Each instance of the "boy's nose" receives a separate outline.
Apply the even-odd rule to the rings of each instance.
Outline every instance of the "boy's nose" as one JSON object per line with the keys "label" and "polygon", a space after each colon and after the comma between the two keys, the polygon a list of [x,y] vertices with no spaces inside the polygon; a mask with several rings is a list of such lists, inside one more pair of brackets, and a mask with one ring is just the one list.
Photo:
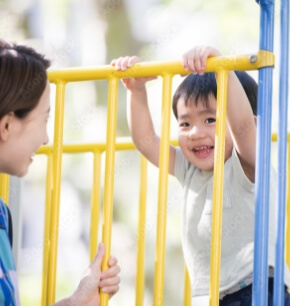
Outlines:
{"label": "boy's nose", "polygon": [[198,128],[195,126],[194,126],[190,129],[189,134],[189,136],[190,138],[195,137],[198,135]]}
{"label": "boy's nose", "polygon": [[192,139],[201,138],[203,137],[203,133],[201,128],[196,126],[193,126],[189,132],[189,138]]}

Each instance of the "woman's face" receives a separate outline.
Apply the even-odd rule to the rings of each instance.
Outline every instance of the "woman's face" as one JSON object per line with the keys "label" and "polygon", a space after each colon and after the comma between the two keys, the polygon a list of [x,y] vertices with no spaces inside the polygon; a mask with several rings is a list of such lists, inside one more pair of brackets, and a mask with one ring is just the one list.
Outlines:
{"label": "woman's face", "polygon": [[20,119],[13,114],[10,114],[11,118],[9,125],[9,132],[6,141],[1,143],[1,152],[0,171],[2,172],[21,177],[27,173],[29,165],[33,162],[33,156],[40,146],[48,143],[47,126],[48,116],[49,118],[50,104],[49,102],[50,86],[48,81],[46,87],[37,105],[24,119]]}

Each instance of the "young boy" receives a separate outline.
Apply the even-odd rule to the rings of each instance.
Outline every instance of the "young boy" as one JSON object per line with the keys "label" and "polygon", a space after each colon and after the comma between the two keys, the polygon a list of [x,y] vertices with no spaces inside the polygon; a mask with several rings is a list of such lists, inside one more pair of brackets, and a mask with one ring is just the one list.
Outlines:
{"label": "young boy", "polygon": [[[180,148],[170,147],[170,154],[169,173],[177,178],[183,186],[185,196],[183,205],[182,222],[182,244],[185,260],[190,277],[194,305],[200,305],[197,298],[209,295],[211,226],[212,210],[213,180],[215,133],[216,111],[216,82],[214,73],[204,73],[207,58],[221,55],[215,48],[201,46],[192,49],[183,55],[182,62],[184,68],[193,72],[181,84],[175,93],[173,99],[173,110],[179,125],[179,134],[178,139]],[[253,279],[254,212],[256,136],[256,117],[257,85],[253,79],[244,72],[229,72],[228,79],[227,108],[227,118],[225,142],[224,192],[223,201],[223,225],[221,259],[220,290],[220,305],[233,305],[236,301],[251,305],[251,286]],[[160,140],[154,130],[148,106],[145,84],[148,78],[131,79],[122,80],[128,91],[128,121],[134,143],[138,149],[149,161],[158,167],[159,161],[159,150]],[[269,238],[269,268],[271,273],[274,264],[274,247],[275,243],[273,218],[274,218],[275,193],[271,192],[271,228]],[[138,57],[126,57],[111,61],[117,70],[125,70],[138,61]],[[290,286],[289,270],[285,267],[285,283]],[[273,291],[272,279],[269,279],[269,302]],[[289,294],[285,294],[285,306],[289,300]],[[270,184],[274,191],[277,184]]]}

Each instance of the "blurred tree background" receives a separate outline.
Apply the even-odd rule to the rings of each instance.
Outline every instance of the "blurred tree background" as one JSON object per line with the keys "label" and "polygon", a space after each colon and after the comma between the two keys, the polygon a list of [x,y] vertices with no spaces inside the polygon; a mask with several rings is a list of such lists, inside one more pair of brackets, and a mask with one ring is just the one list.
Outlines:
{"label": "blurred tree background", "polygon": [[[81,66],[94,66],[110,64],[111,60],[120,56],[137,55],[144,61],[178,60],[185,51],[197,44],[207,44],[215,46],[225,55],[234,55],[255,52],[259,49],[259,5],[253,0],[237,0],[233,1],[221,0],[146,0],[0,0],[0,37],[6,39],[33,46],[52,60],[52,69]],[[89,221],[90,197],[92,177],[92,156],[75,154],[63,156],[59,250],[57,290],[57,299],[70,294],[77,285],[82,272],[88,263]],[[14,190],[20,197],[21,206],[15,208],[21,213],[15,234],[20,237],[17,245],[16,258],[19,274],[22,305],[40,305],[44,209],[45,156],[36,156],[27,176],[16,184]],[[117,256],[122,267],[120,292],[110,301],[110,305],[134,305],[136,246],[137,238],[136,233],[138,210],[139,153],[129,151],[118,153],[116,158],[114,208],[114,222],[112,242],[112,253]],[[94,82],[79,82],[67,85],[64,136],[64,143],[105,141],[106,134],[107,98],[107,84],[104,80]],[[169,178],[165,290],[164,305],[171,306],[182,305],[184,266],[180,244],[180,204],[182,200],[181,190],[175,179]],[[149,180],[146,234],[147,241],[146,258],[146,288],[143,306],[152,305],[157,195],[158,173],[155,167],[149,165]],[[160,79],[148,84],[150,104],[156,129],[160,131],[160,112],[161,98]],[[130,137],[126,119],[126,92],[120,83],[118,113],[118,137]],[[54,88],[52,84],[52,116],[49,126],[50,143],[53,141],[53,128]],[[176,125],[172,122],[172,138],[176,137]],[[174,88],[181,80],[177,75],[174,80]]]}

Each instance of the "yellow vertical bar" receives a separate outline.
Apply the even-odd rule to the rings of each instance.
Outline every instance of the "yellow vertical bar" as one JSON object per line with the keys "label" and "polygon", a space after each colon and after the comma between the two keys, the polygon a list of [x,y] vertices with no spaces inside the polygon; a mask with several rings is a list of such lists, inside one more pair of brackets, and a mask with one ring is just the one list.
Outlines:
{"label": "yellow vertical bar", "polygon": [[63,132],[64,110],[65,87],[65,83],[61,82],[56,84],[56,96],[55,119],[54,135],[53,152],[53,177],[52,200],[51,214],[50,235],[49,239],[51,244],[49,255],[48,266],[50,273],[48,277],[47,302],[48,306],[49,305],[55,302],[56,278],[57,261],[58,239],[59,216],[60,200],[60,195],[61,175],[63,143]]}
{"label": "yellow vertical bar", "polygon": [[146,212],[147,190],[147,169],[148,163],[146,159],[141,154],[140,173],[140,182],[139,205],[139,216],[138,229],[138,233],[137,240],[138,238],[137,261],[136,285],[136,301],[135,306],[143,306],[144,290],[144,283],[145,275],[144,277],[145,255],[145,249],[146,227]]}
{"label": "yellow vertical bar", "polygon": [[8,205],[9,199],[9,188],[10,176],[6,174],[2,173],[0,173],[0,196],[5,204]]}
{"label": "yellow vertical bar", "polygon": [[49,272],[48,265],[48,261],[50,249],[50,242],[49,235],[50,231],[51,202],[52,180],[52,167],[53,165],[52,160],[52,156],[49,154],[47,157],[47,164],[46,187],[46,199],[45,204],[46,202],[45,213],[45,220],[44,237],[43,254],[43,258],[42,281],[42,292],[41,305],[46,306],[47,294],[47,285]]}
{"label": "yellow vertical bar", "polygon": [[285,240],[286,238],[285,245],[285,260],[290,270],[290,181],[289,177],[290,171],[290,149],[289,136],[288,138],[288,163],[287,168],[288,166],[287,187],[287,197],[286,216],[286,231]]}
{"label": "yellow vertical bar", "polygon": [[210,272],[210,306],[219,306],[219,293],[220,271],[221,245],[222,217],[223,190],[224,174],[224,156],[225,138],[226,116],[226,108],[227,86],[228,75],[227,71],[219,71],[217,74],[217,104],[216,127],[215,145],[214,168],[213,204],[212,207],[212,228],[211,249]]}
{"label": "yellow vertical bar", "polygon": [[[116,132],[117,122],[117,118],[118,84],[118,79],[113,78],[109,80],[108,97],[107,137],[107,148],[106,153],[105,174],[104,194],[103,217],[103,224],[102,239],[105,245],[106,249],[105,257],[102,266],[102,270],[108,269],[107,263],[110,256],[111,250],[111,236],[112,228],[113,206],[114,178],[115,152]],[[108,294],[101,292],[100,297],[100,305],[104,306],[108,305]]]}
{"label": "yellow vertical bar", "polygon": [[188,271],[185,265],[184,285],[184,306],[191,306],[191,289],[189,276]]}
{"label": "yellow vertical bar", "polygon": [[166,233],[166,214],[167,202],[168,180],[169,152],[170,123],[171,105],[171,97],[172,75],[164,75],[163,80],[163,89],[162,97],[163,95],[162,112],[162,124],[160,145],[159,166],[159,174],[158,197],[157,228],[155,264],[154,287],[154,306],[163,305],[164,293],[164,269],[165,255]]}
{"label": "yellow vertical bar", "polygon": [[93,170],[94,168],[93,177],[93,184],[91,194],[91,216],[90,237],[90,260],[92,261],[97,251],[98,233],[99,222],[100,206],[101,183],[101,152],[97,151],[99,152],[94,152],[94,163]]}

